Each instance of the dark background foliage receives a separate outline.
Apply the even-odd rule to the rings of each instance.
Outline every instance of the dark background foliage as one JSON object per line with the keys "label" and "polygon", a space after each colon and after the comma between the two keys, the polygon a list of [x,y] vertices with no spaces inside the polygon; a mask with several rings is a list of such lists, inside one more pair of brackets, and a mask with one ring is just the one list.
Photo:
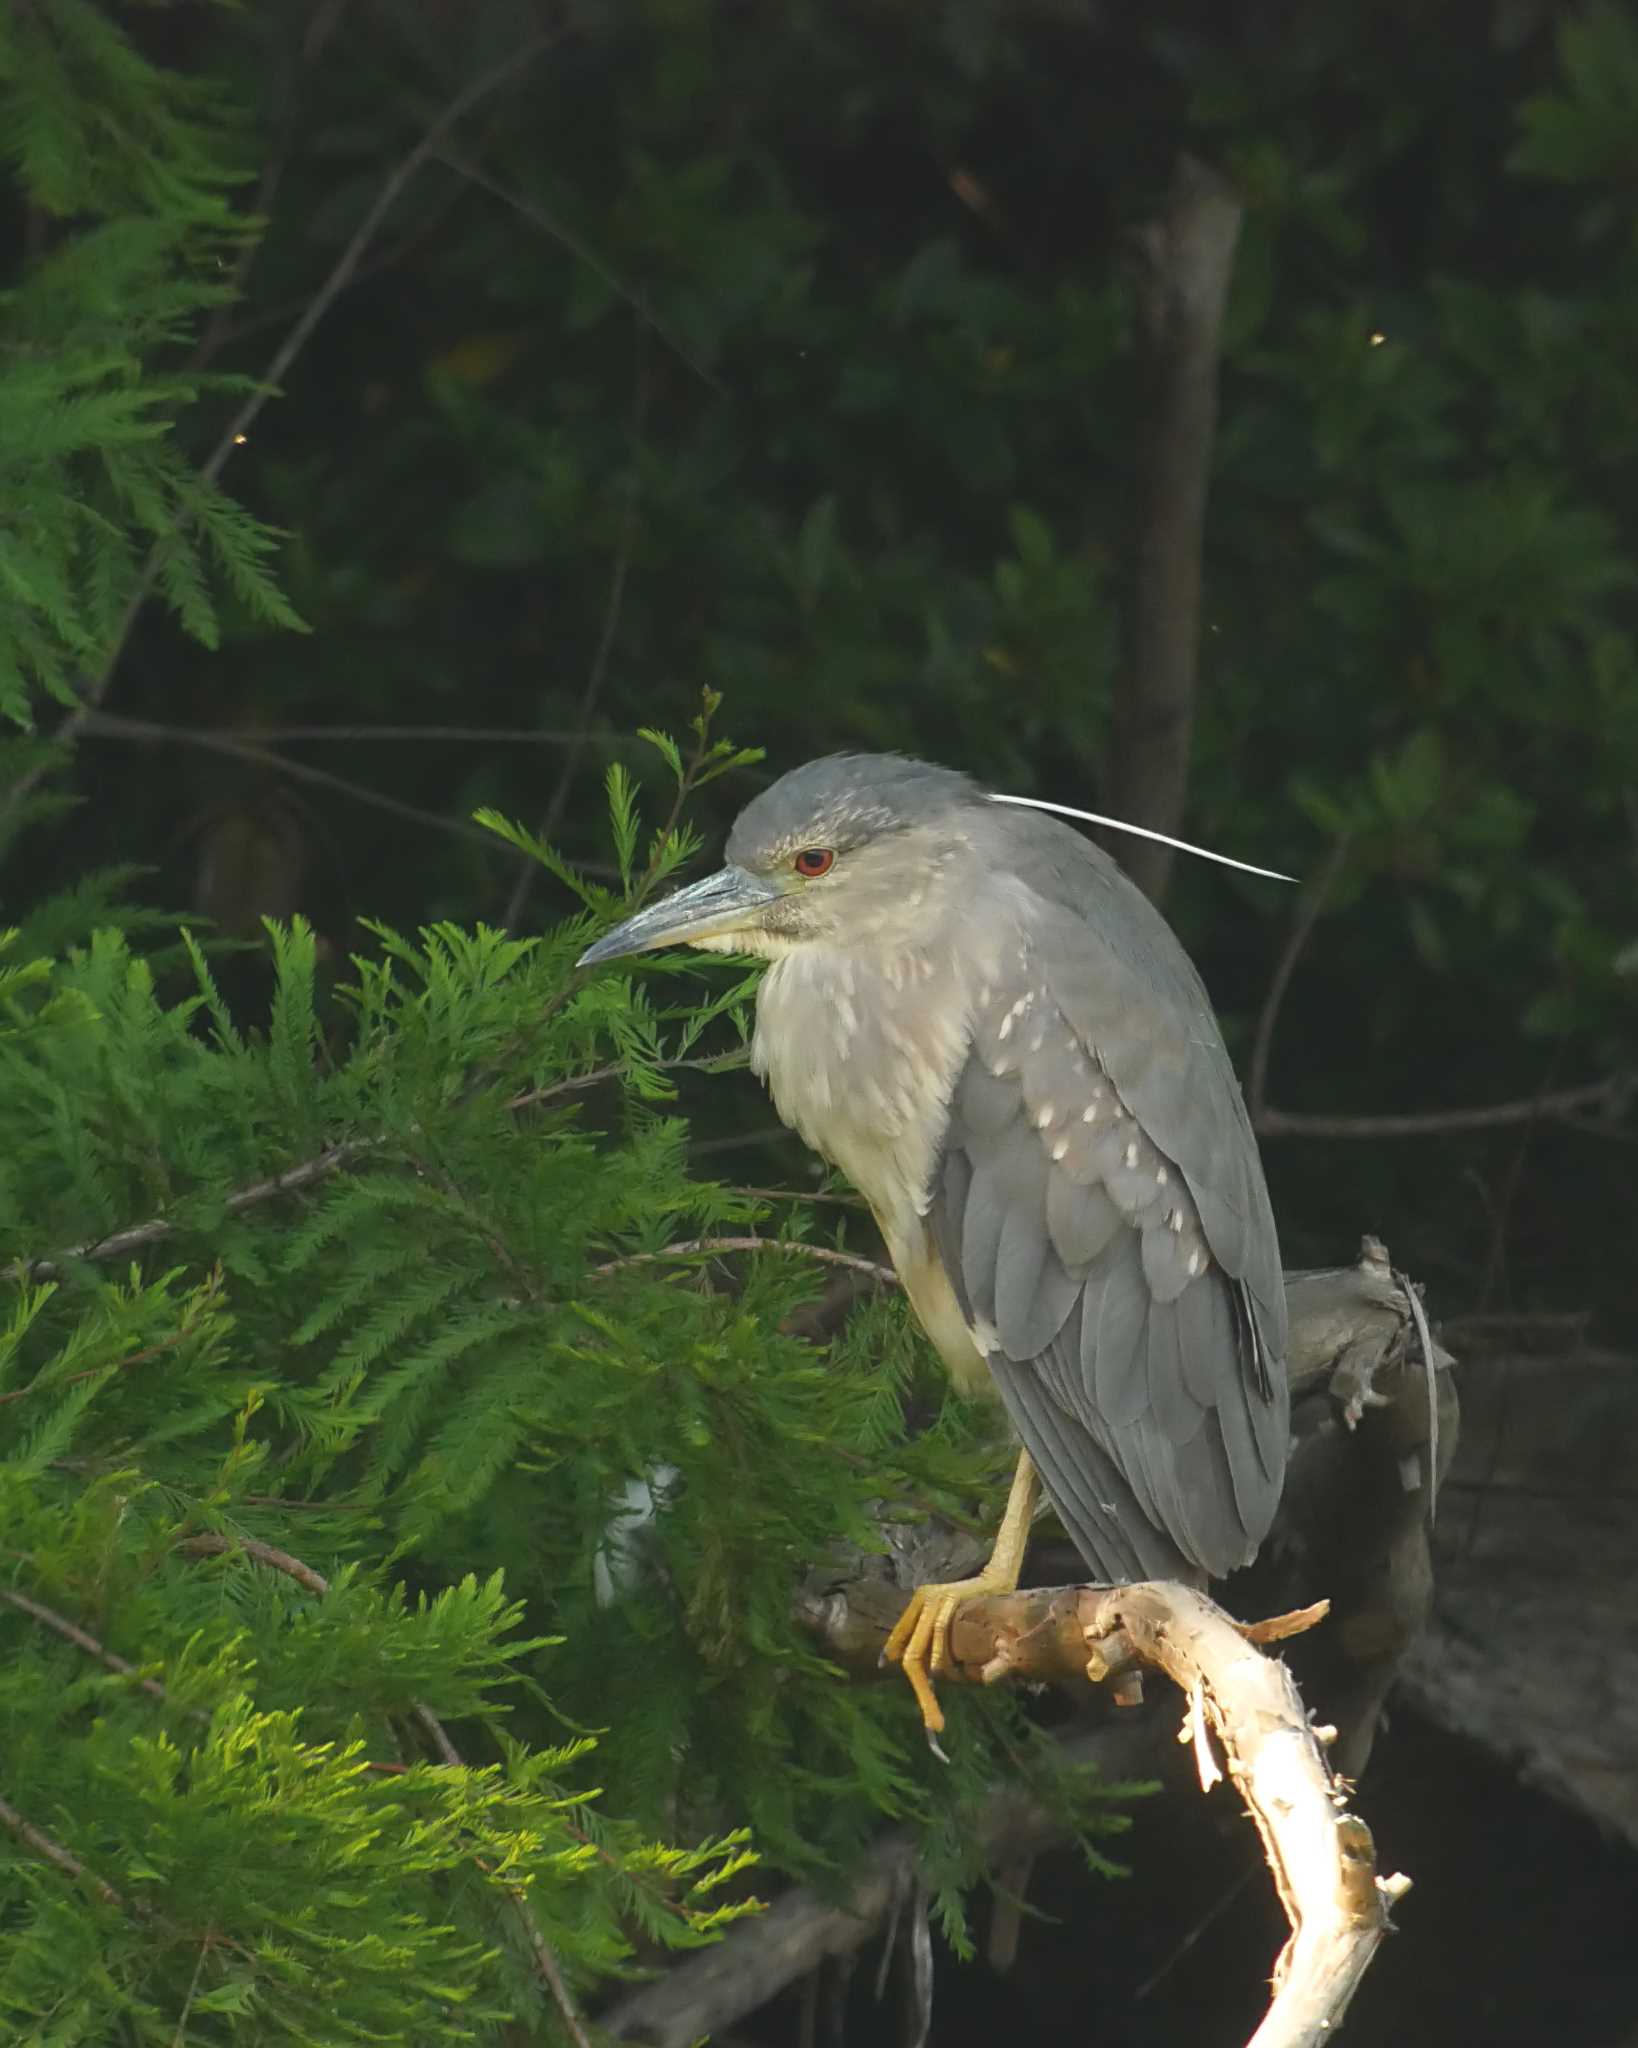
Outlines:
{"label": "dark background foliage", "polygon": [[[1282,1013],[1269,1090],[1285,1109],[1360,1114],[1457,1109],[1598,1079],[1630,1059],[1638,712],[1630,541],[1638,411],[1629,367],[1638,273],[1626,208],[1638,61],[1624,14],[1484,5],[1422,10],[1005,7],[964,5],[586,8],[427,152],[226,474],[248,505],[291,535],[278,569],[309,636],[230,616],[222,652],[204,652],[150,604],[120,660],[105,709],[167,732],[89,731],[71,770],[86,803],[12,855],[13,891],[41,888],[102,860],[152,863],[150,901],[209,909],[234,931],[299,907],[344,951],[354,915],[501,917],[515,876],[495,849],[197,742],[267,728],[348,727],[275,750],[459,825],[480,802],[551,821],[571,854],[598,855],[601,769],[638,722],[680,725],[708,684],[775,769],[836,747],[930,752],[1013,790],[1120,807],[1100,778],[1127,578],[1137,390],[1125,243],[1185,143],[1229,167],[1249,198],[1225,336],[1221,428],[1208,517],[1202,688],[1187,819],[1194,836],[1312,878],[1344,831],[1350,846]],[[202,343],[211,367],[259,374],[382,186],[465,83],[553,21],[514,6],[362,5],[136,17],[157,55],[228,81],[267,234]],[[1628,1149],[1550,1118],[1473,1138],[1270,1148],[1291,1259],[1345,1253],[1363,1221],[1410,1245],[1448,1307],[1575,1302],[1631,1317],[1620,1222]],[[1243,1055],[1292,911],[1288,892],[1185,863],[1170,902]],[[543,744],[377,739],[385,725],[520,728]],[[201,455],[226,415],[221,401],[183,423]],[[720,823],[753,787],[745,778],[718,791]]]}
{"label": "dark background foliage", "polygon": [[[1134,327],[1131,246],[1185,147],[1229,172],[1247,201],[1223,341],[1220,423],[1207,517],[1200,690],[1185,824],[1190,836],[1327,885],[1279,1010],[1268,1062],[1266,1154],[1289,1265],[1342,1261],[1370,1228],[1425,1280],[1440,1314],[1588,1310],[1613,1343],[1638,1336],[1629,1241],[1634,1135],[1618,1088],[1561,1111],[1558,1092],[1618,1080],[1633,1065],[1638,859],[1638,376],[1638,32],[1625,9],[1534,0],[1130,8],[1020,0],[632,0],[314,0],[308,5],[109,9],[243,179],[190,186],[191,305],[154,305],[136,349],[185,462],[145,532],[201,516],[185,478],[219,449],[223,486],[285,538],[272,554],[242,535],[209,629],[176,573],[129,619],[121,589],[86,594],[87,635],[21,667],[10,710],[73,741],[59,757],[15,739],[2,778],[26,783],[0,871],[8,922],[114,868],[124,915],[185,911],[242,940],[299,911],[335,963],[360,944],[359,916],[541,926],[571,906],[468,820],[482,804],[537,823],[574,859],[607,861],[604,768],[644,761],[637,725],[683,729],[707,687],[768,761],[705,792],[700,822],[720,831],[765,774],[836,748],[931,754],[1011,791],[1122,809],[1106,776],[1111,702],[1127,642],[1143,352]],[[1184,862],[1168,898],[1245,1071],[1300,899],[1275,885]],[[697,1156],[757,1182],[809,1171],[747,1078],[684,1081]],[[96,192],[44,190],[37,170],[2,202],[0,263],[20,283],[97,214]],[[238,445],[220,438],[287,335],[321,312]],[[1433,1117],[1423,1134],[1324,1136],[1303,1117]],[[7,521],[26,539],[34,449],[10,432]],[[254,1020],[266,982],[254,949],[221,967],[231,1001]],[[1475,1131],[1440,1118],[1541,1098],[1542,1108]]]}

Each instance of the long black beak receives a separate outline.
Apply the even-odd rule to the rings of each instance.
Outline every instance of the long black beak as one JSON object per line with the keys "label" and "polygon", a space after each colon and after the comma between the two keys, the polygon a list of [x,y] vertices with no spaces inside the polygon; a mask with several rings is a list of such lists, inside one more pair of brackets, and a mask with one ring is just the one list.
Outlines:
{"label": "long black beak", "polygon": [[782,894],[776,885],[731,865],[716,874],[684,888],[624,921],[582,953],[577,965],[587,966],[671,945],[697,943],[755,925],[762,911]]}

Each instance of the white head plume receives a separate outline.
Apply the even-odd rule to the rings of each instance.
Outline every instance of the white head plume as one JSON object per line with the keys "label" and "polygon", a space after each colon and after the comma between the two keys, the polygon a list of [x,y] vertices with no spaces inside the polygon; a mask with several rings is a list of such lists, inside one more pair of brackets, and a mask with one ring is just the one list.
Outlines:
{"label": "white head plume", "polygon": [[990,800],[1058,814],[1167,845],[1177,850],[1254,875],[1295,884],[1297,878],[1200,847],[1158,831],[1087,810],[1045,800],[996,792],[990,792]]}

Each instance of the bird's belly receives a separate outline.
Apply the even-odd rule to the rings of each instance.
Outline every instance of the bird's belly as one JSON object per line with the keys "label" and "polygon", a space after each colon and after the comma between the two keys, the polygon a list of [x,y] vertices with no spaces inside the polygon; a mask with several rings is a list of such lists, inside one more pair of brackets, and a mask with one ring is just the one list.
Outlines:
{"label": "bird's belly", "polygon": [[928,951],[879,964],[814,946],[778,959],[760,987],[752,1067],[765,1078],[781,1118],[850,1179],[872,1209],[916,1315],[963,1395],[995,1395],[994,1382],[928,1234],[924,1213],[953,1088],[968,1047],[967,1008],[955,984],[955,955]]}
{"label": "bird's belly", "polygon": [[998,1391],[987,1363],[973,1339],[951,1284],[924,1228],[918,1227],[911,1242],[905,1243],[884,1226],[890,1254],[918,1320],[943,1361],[958,1392],[968,1398],[998,1399]]}

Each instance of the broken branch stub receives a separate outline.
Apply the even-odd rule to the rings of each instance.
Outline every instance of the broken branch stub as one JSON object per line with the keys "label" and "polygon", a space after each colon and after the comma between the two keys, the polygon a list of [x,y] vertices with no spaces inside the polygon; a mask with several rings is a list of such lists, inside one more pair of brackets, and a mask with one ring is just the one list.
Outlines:
{"label": "broken branch stub", "polygon": [[1203,1787],[1208,1792],[1220,1773],[1214,1745],[1257,1826],[1291,1932],[1273,1971],[1273,1998],[1250,2048],[1309,2048],[1332,2037],[1377,1947],[1390,1927],[1388,1907],[1410,1887],[1404,1875],[1378,1879],[1371,1832],[1360,1818],[1346,1810],[1344,1785],[1335,1776],[1284,1662],[1262,1653],[1243,1628],[1205,1596],[1181,1584],[1158,1582],[1102,1592],[1085,1588],[1078,1597],[1091,1677],[1108,1667],[1105,1647],[1115,1638],[1122,1658],[1132,1656],[1172,1677],[1190,1703],[1180,1740],[1193,1743]]}

